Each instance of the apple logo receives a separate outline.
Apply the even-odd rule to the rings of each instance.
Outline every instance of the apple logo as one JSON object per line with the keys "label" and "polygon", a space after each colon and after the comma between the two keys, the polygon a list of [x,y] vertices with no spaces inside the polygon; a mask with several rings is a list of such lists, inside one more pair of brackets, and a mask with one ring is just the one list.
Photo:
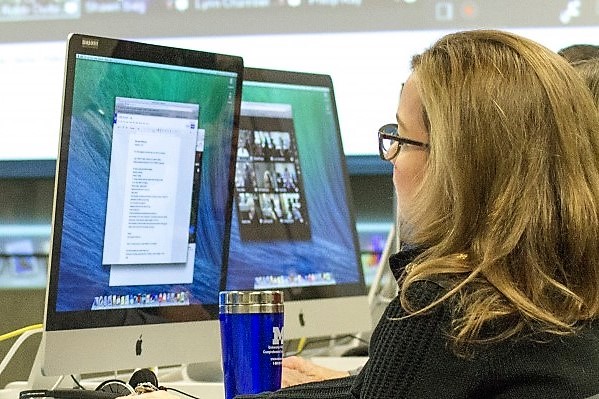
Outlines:
{"label": "apple logo", "polygon": [[299,322],[301,327],[304,327],[305,325],[305,323],[303,311],[300,311],[298,318],[299,318]]}
{"label": "apple logo", "polygon": [[142,352],[142,335],[140,335],[136,342],[135,349],[136,356],[140,356]]}

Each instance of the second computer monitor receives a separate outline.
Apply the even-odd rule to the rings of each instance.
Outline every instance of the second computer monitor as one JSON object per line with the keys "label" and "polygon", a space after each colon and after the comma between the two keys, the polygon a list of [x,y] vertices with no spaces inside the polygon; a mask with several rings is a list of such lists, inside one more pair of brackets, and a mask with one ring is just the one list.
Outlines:
{"label": "second computer monitor", "polygon": [[228,268],[224,277],[226,289],[282,289],[285,294],[285,338],[292,338],[361,332],[371,329],[351,196],[339,128],[332,82],[328,75],[245,68],[244,77],[235,181],[236,191],[232,221]]}

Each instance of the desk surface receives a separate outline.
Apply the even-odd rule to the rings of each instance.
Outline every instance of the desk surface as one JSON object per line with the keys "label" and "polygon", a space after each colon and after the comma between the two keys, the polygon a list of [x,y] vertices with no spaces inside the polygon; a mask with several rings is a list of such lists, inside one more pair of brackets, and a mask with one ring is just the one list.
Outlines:
{"label": "desk surface", "polygon": [[[183,379],[178,381],[165,382],[160,384],[168,388],[174,388],[198,397],[204,399],[224,399],[224,389],[222,383],[212,383],[200,382]],[[319,365],[339,370],[351,370],[363,366],[367,359],[366,357],[335,357],[324,356],[320,357],[311,357],[310,360]]]}
{"label": "desk surface", "polygon": [[[224,391],[223,384],[218,382],[200,382],[191,380],[185,377],[185,372],[180,379],[169,381],[161,381],[160,384],[168,388],[173,388],[203,399],[224,399]],[[315,357],[309,358],[315,363],[327,367],[339,370],[351,370],[362,366],[366,361],[367,357],[332,357],[324,356],[322,357]],[[20,391],[28,389],[27,382],[23,381],[8,383],[5,389],[0,389],[0,399],[18,399]],[[86,386],[97,386],[98,381],[94,380],[83,381]],[[182,399],[187,397],[181,395]]]}

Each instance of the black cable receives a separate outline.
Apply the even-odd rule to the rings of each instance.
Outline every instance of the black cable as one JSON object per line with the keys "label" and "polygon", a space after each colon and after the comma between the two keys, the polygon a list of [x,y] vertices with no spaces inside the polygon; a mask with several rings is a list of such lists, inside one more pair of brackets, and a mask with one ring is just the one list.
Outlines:
{"label": "black cable", "polygon": [[163,388],[167,391],[174,391],[178,393],[193,399],[201,399],[200,397],[194,396],[181,390],[164,386],[166,387],[160,387]]}
{"label": "black cable", "polygon": [[73,381],[77,387],[78,387],[83,390],[87,389],[77,380],[75,376],[71,374],[70,376]]}

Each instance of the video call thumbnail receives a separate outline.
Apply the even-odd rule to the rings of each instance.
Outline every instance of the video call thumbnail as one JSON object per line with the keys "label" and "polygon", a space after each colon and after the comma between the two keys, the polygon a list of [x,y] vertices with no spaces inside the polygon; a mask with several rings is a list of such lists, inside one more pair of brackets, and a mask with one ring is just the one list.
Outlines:
{"label": "video call thumbnail", "polygon": [[[243,241],[292,240],[309,240],[311,235],[295,135],[290,105],[288,114],[275,116],[241,115],[235,180],[240,236]],[[281,103],[274,106],[280,107]]]}

